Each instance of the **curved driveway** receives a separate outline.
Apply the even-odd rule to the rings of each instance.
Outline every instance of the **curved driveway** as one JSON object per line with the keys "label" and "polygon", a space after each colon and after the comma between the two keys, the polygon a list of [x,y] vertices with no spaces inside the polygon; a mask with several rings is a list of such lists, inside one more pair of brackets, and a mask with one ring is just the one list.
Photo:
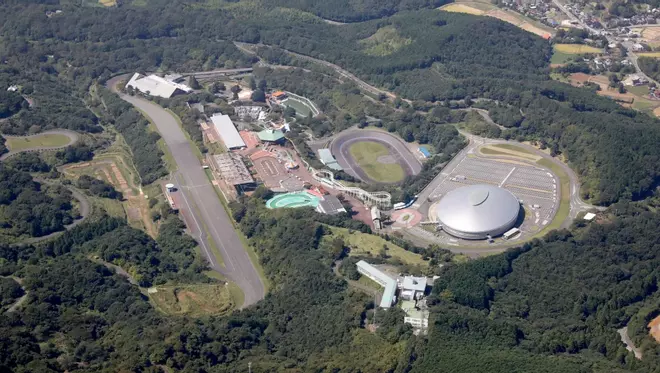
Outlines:
{"label": "curved driveway", "polygon": [[347,130],[337,135],[333,140],[330,146],[333,155],[346,172],[368,183],[379,183],[371,179],[354,160],[349,151],[351,145],[357,142],[364,141],[371,141],[383,144],[390,150],[391,154],[396,160],[399,165],[403,168],[406,175],[416,175],[421,171],[422,165],[420,161],[414,156],[402,140],[386,132],[371,130]]}
{"label": "curved driveway", "polygon": [[[188,209],[195,226],[189,228],[194,231],[212,269],[222,274],[238,285],[244,293],[245,297],[243,308],[255,303],[264,298],[265,288],[239,237],[234,229],[233,223],[221,203],[214,187],[209,180],[184,133],[175,118],[167,111],[158,105],[140,97],[121,94],[114,87],[125,76],[119,76],[108,81],[106,86],[116,93],[125,101],[130,103],[151,119],[167,145],[177,165],[178,170],[175,180],[185,204],[182,208]],[[210,245],[208,234],[216,245],[225,263],[220,265],[209,249]]]}
{"label": "curved driveway", "polygon": [[26,136],[20,136],[2,135],[3,137],[8,138],[15,138],[20,139],[38,137],[38,136],[52,134],[63,135],[69,138],[69,141],[66,145],[53,147],[39,147],[29,148],[21,150],[15,151],[10,150],[9,152],[4,154],[0,157],[0,161],[4,160],[14,155],[24,152],[38,151],[53,150],[61,149],[74,144],[79,140],[79,134],[73,131],[64,129],[55,129],[42,132],[38,134]]}

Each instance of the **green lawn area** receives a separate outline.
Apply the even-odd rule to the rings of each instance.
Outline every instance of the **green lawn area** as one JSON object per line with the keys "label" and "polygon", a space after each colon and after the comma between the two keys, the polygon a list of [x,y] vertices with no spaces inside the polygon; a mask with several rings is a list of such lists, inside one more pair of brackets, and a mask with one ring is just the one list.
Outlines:
{"label": "green lawn area", "polygon": [[479,149],[479,153],[480,152],[487,155],[492,155],[507,156],[511,156],[511,154],[501,151],[488,147],[482,147],[480,148]]}
{"label": "green lawn area", "polygon": [[65,146],[70,143],[70,138],[68,136],[59,134],[43,134],[37,136],[21,138],[7,138],[6,145],[12,151],[18,151],[36,148],[53,148]]}
{"label": "green lawn area", "polygon": [[359,283],[370,288],[375,290],[376,291],[381,291],[382,287],[381,285],[372,280],[365,276],[360,276],[360,278],[356,281]]}
{"label": "green lawn area", "polygon": [[494,144],[493,147],[505,149],[517,152],[531,155],[535,156],[537,155],[528,150],[521,147],[509,144]]}
{"label": "green lawn area", "polygon": [[307,117],[311,113],[311,109],[304,103],[294,98],[290,97],[282,101],[282,105],[283,104],[288,107],[293,107],[291,108],[295,109],[297,115],[303,117]]}
{"label": "green lawn area", "polygon": [[631,93],[638,96],[644,96],[648,97],[649,92],[649,88],[648,85],[642,85],[638,86],[625,86],[626,90]]}
{"label": "green lawn area", "polygon": [[350,255],[354,256],[371,254],[373,256],[378,256],[384,245],[388,246],[387,254],[392,257],[400,260],[405,263],[414,265],[417,264],[426,266],[428,263],[422,259],[421,255],[408,251],[378,236],[354,231],[351,234],[347,228],[330,227],[332,234],[323,236],[323,240],[331,241],[336,237],[342,237],[346,246],[350,247]]}
{"label": "green lawn area", "polygon": [[378,161],[378,157],[390,155],[389,151],[386,146],[380,143],[371,141],[361,141],[350,146],[349,151],[351,155],[360,167],[363,169],[367,176],[377,182],[388,183],[394,183],[402,181],[405,176],[403,168],[397,163],[382,163]]}
{"label": "green lawn area", "polygon": [[550,62],[552,64],[564,64],[575,59],[577,55],[573,54],[569,54],[561,52],[554,50]]}
{"label": "green lawn area", "polygon": [[549,231],[560,227],[562,223],[568,216],[570,209],[570,180],[568,176],[560,166],[545,158],[537,161],[538,165],[549,169],[560,179],[560,191],[561,195],[560,204],[558,211],[551,223],[538,233],[535,237],[540,237],[544,235]]}
{"label": "green lawn area", "polygon": [[640,98],[634,100],[634,102],[632,108],[639,111],[644,112],[652,116],[653,116],[653,112],[652,114],[653,109],[657,107],[658,105],[656,102]]}

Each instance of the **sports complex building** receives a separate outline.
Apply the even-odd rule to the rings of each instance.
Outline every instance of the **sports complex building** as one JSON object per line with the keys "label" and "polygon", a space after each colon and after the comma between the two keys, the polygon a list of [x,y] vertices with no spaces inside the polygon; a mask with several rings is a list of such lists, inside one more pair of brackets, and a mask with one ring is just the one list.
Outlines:
{"label": "sports complex building", "polygon": [[458,188],[449,192],[435,205],[432,214],[436,215],[440,228],[455,237],[472,240],[485,239],[501,235],[511,229],[519,218],[521,207],[518,198],[507,190],[496,186],[485,184],[476,184]]}

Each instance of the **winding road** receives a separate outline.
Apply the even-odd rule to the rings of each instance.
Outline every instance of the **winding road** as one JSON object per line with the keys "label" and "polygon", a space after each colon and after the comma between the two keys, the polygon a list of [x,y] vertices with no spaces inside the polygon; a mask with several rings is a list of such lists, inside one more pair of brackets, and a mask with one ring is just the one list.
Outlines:
{"label": "winding road", "polygon": [[[384,95],[391,99],[395,99],[397,96],[391,92],[373,86],[337,65],[329,62],[304,55],[284,49],[281,50],[292,56],[318,64],[329,68],[342,77],[352,81],[358,85],[358,87],[374,95]],[[257,54],[255,52],[249,49],[249,47],[257,46],[260,47],[271,47],[270,45],[260,44],[253,44],[238,42],[233,42],[240,50],[253,55]]]}
{"label": "winding road", "polygon": [[65,145],[52,147],[36,147],[13,151],[9,149],[10,151],[0,156],[0,161],[4,160],[22,152],[43,151],[50,150],[56,150],[65,148],[76,143],[79,139],[79,134],[73,131],[64,129],[55,129],[42,132],[38,134],[26,136],[20,136],[2,135],[2,137],[9,139],[9,138],[24,139],[34,138],[39,136],[52,134],[55,135],[61,135],[65,136],[69,138],[69,142]]}
{"label": "winding road", "polygon": [[[127,76],[120,76],[107,81],[106,86],[124,100],[137,108],[154,123],[170,151],[177,165],[178,170],[173,177],[178,189],[176,198],[180,197],[183,201],[179,208],[185,211],[186,221],[191,231],[202,247],[202,251],[206,257],[210,267],[238,285],[245,295],[244,308],[264,298],[265,287],[254,265],[250,259],[235,229],[231,220],[220,201],[215,189],[205,173],[199,160],[196,156],[190,143],[173,115],[158,105],[141,97],[126,95],[116,89],[116,84]],[[211,251],[214,242],[225,263],[219,263]]]}

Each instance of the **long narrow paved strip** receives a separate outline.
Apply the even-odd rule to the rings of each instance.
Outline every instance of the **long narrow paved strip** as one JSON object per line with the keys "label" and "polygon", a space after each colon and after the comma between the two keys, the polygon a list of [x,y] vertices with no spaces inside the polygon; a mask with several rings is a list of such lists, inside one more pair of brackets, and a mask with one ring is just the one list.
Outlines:
{"label": "long narrow paved strip", "polygon": [[[187,203],[191,205],[192,213],[200,217],[204,222],[197,222],[204,225],[220,252],[224,261],[224,267],[219,264],[208,250],[203,250],[212,268],[226,276],[240,287],[245,296],[244,308],[253,304],[264,298],[264,285],[248,255],[212,185],[203,169],[190,144],[173,115],[158,105],[142,98],[122,94],[115,91],[124,100],[138,108],[152,120],[164,140],[176,162],[182,185],[178,185]],[[115,79],[107,84],[112,87]]]}

